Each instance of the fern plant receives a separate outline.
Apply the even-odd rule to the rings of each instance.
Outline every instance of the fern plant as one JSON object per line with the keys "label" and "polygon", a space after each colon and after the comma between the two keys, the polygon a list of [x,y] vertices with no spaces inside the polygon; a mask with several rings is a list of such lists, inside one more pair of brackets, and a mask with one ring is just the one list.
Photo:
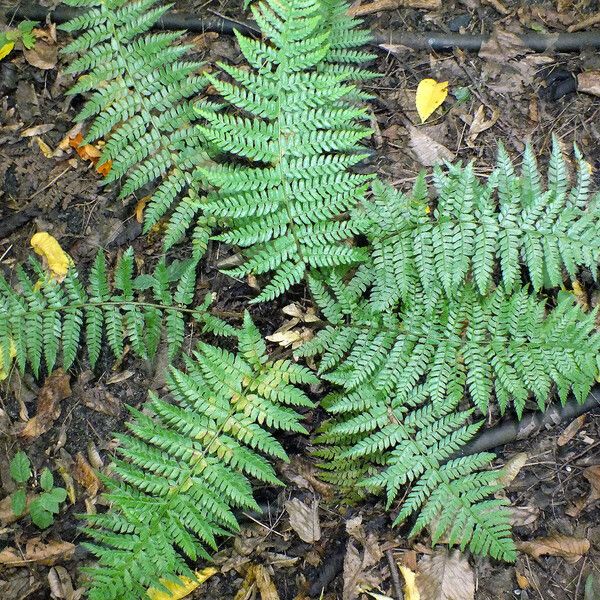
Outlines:
{"label": "fern plant", "polygon": [[362,95],[349,81],[371,76],[357,64],[371,56],[354,48],[365,41],[365,34],[354,30],[354,21],[340,16],[346,6],[337,1],[268,0],[253,7],[253,14],[268,42],[237,36],[242,51],[251,69],[222,65],[222,69],[234,82],[227,82],[212,75],[206,76],[233,111],[215,111],[208,103],[198,110],[206,121],[198,130],[222,152],[225,161],[218,166],[201,170],[205,178],[216,190],[203,206],[204,213],[227,222],[227,229],[217,239],[247,249],[243,265],[228,272],[234,276],[272,272],[271,280],[255,301],[270,300],[301,281],[308,269],[355,263],[364,258],[364,251],[350,244],[351,238],[362,230],[361,219],[350,218],[348,213],[362,200],[370,177],[351,172],[350,168],[366,157],[360,141],[371,134],[365,109],[355,103]]}
{"label": "fern plant", "polygon": [[144,596],[148,585],[164,591],[161,579],[192,575],[186,560],[208,559],[211,551],[216,550],[218,538],[236,531],[238,527],[234,509],[260,510],[252,495],[251,480],[273,485],[281,484],[267,459],[288,460],[285,451],[272,432],[276,430],[306,433],[295,407],[311,407],[312,403],[298,385],[316,383],[316,378],[309,370],[290,361],[269,359],[259,332],[246,312],[242,328],[232,332],[230,326],[213,321],[212,332],[236,333],[238,354],[201,342],[193,354],[185,359],[185,370],[172,368],[168,377],[169,400],[152,396],[147,406],[152,415],[131,409],[132,421],[128,424],[129,434],[118,436],[120,443],[113,471],[116,478],[106,481],[111,510],[105,514],[86,515],[87,532],[94,542],[85,545],[98,557],[98,564],[89,571],[93,577],[89,600],[136,600]]}
{"label": "fern plant", "polygon": [[[146,232],[153,226],[175,205],[166,230],[165,244],[167,248],[179,239],[181,218],[198,199],[200,183],[194,173],[197,166],[209,160],[206,144],[194,124],[197,119],[193,107],[194,101],[207,85],[207,80],[201,73],[202,65],[184,58],[191,48],[181,43],[182,32],[149,32],[170,6],[158,4],[158,0],[65,0],[68,5],[86,8],[85,13],[60,26],[69,33],[82,32],[62,51],[80,56],[68,66],[67,72],[74,74],[84,73],[70,90],[70,94],[90,94],[76,119],[80,121],[93,119],[84,141],[106,140],[99,163],[111,161],[112,166],[104,182],[108,183],[124,178],[119,197],[125,198],[159,179],[144,214]],[[206,221],[199,220],[193,237],[198,255],[204,252],[210,227]]]}
{"label": "fern plant", "polygon": [[[363,204],[370,223],[367,232],[374,254],[348,281],[345,271],[334,270],[329,276],[310,276],[311,293],[330,324],[297,351],[298,356],[321,355],[320,374],[338,388],[326,397],[323,405],[332,415],[317,438],[327,480],[348,486],[356,483],[372,491],[386,490],[388,506],[412,483],[395,522],[400,524],[417,512],[412,535],[430,525],[434,542],[441,539],[499,559],[514,560],[515,552],[503,500],[488,498],[497,491],[497,474],[480,470],[494,457],[488,453],[453,459],[454,454],[473,437],[481,423],[473,423],[473,410],[459,409],[466,398],[485,415],[493,398],[503,413],[511,402],[520,418],[527,401],[533,397],[542,411],[555,388],[563,402],[571,391],[583,402],[599,372],[600,337],[595,328],[596,311],[586,314],[566,290],[549,299],[536,292],[561,280],[563,269],[574,278],[580,265],[596,270],[598,214],[595,199],[588,201],[588,166],[579,155],[577,184],[570,191],[565,162],[556,143],[549,166],[549,186],[544,190],[530,148],[526,153],[521,177],[517,177],[505,152],[500,150],[498,169],[485,185],[478,182],[471,166],[451,165],[433,174],[437,196],[432,199],[422,176],[409,196],[375,184],[373,200]],[[528,274],[533,290],[523,283]]]}
{"label": "fern plant", "polygon": [[63,367],[68,368],[73,364],[83,341],[91,367],[95,365],[101,353],[103,339],[117,359],[121,357],[127,343],[138,357],[149,358],[155,354],[164,328],[170,359],[174,358],[183,344],[186,313],[202,321],[211,318],[204,313],[208,303],[197,307],[192,307],[195,290],[195,261],[177,262],[167,266],[163,261],[158,264],[152,275],[140,275],[134,278],[134,254],[131,248],[124,253],[115,266],[113,286],[110,285],[104,253],[99,252],[90,271],[87,287],[83,284],[76,270],[71,268],[61,284],[50,277],[35,258],[29,259],[33,278],[21,267],[17,267],[18,286],[14,287],[0,274],[0,310],[4,317],[0,322],[0,349],[3,357],[15,356],[17,366],[22,373],[29,364],[37,376],[43,362],[48,372],[52,371],[61,353]]}
{"label": "fern plant", "polygon": [[567,166],[559,142],[555,138],[548,168],[547,185],[543,186],[533,150],[527,145],[519,175],[502,145],[499,149],[497,167],[486,182],[479,181],[471,165],[449,165],[447,171],[437,168],[433,172],[433,189],[429,190],[423,176],[419,177],[410,195],[399,193],[376,181],[374,199],[366,204],[364,210],[369,220],[368,230],[373,249],[373,266],[377,271],[373,302],[383,309],[410,298],[415,285],[420,285],[435,303],[436,295],[442,291],[449,297],[458,293],[467,280],[472,281],[480,294],[486,294],[497,281],[509,292],[521,285],[523,267],[535,292],[562,285],[564,269],[575,280],[578,267],[585,266],[595,274],[600,257],[600,196],[590,196],[591,168],[575,148],[577,173],[575,185],[570,186]]}

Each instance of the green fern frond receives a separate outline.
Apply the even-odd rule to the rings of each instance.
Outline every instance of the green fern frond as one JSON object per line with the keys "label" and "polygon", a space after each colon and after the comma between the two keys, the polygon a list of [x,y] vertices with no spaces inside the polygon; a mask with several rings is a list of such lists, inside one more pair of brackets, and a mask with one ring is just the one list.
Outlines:
{"label": "green fern frond", "polygon": [[271,300],[301,280],[309,269],[356,263],[364,257],[364,250],[351,246],[350,241],[362,228],[361,220],[349,218],[348,214],[363,198],[369,177],[349,172],[365,155],[360,142],[372,132],[365,124],[367,116],[364,109],[354,104],[355,88],[349,80],[368,76],[355,65],[368,57],[352,50],[364,42],[365,34],[355,31],[356,21],[342,15],[347,7],[338,0],[301,2],[294,0],[273,2],[269,0],[253,7],[253,14],[269,43],[237,36],[243,53],[253,70],[222,65],[223,70],[234,80],[230,84],[207,74],[209,80],[235,112],[231,113],[200,109],[207,124],[200,126],[201,133],[229,159],[234,154],[246,163],[234,166],[226,164],[203,171],[206,180],[218,190],[208,201],[206,210],[215,218],[230,220],[227,230],[216,239],[246,248],[246,263],[229,273],[235,276],[272,272],[271,281],[255,301]]}
{"label": "green fern frond", "polygon": [[90,600],[136,600],[144,596],[149,585],[161,589],[160,578],[191,575],[186,560],[207,559],[217,548],[217,538],[238,531],[236,510],[260,510],[252,495],[251,479],[275,486],[280,483],[268,459],[287,460],[286,452],[273,435],[273,430],[304,432],[300,416],[292,407],[309,407],[313,404],[297,385],[315,383],[316,379],[309,371],[291,362],[270,360],[259,332],[246,312],[242,328],[235,331],[238,342],[238,354],[201,342],[182,370],[172,368],[167,380],[170,400],[151,395],[149,406],[152,416],[133,410],[128,434],[119,436],[118,459],[113,471],[118,480],[109,480],[107,498],[112,504],[111,512],[86,516],[87,532],[94,542],[86,545],[98,559],[97,565],[89,570],[92,577]]}
{"label": "green fern frond", "polygon": [[434,174],[434,189],[429,191],[421,175],[410,195],[403,194],[379,183],[374,186],[375,199],[365,204],[365,213],[369,219],[369,236],[373,245],[373,266],[376,271],[373,302],[382,310],[392,307],[400,300],[408,300],[418,282],[428,294],[443,292],[450,296],[459,292],[465,282],[472,280],[482,295],[492,289],[497,269],[504,288],[509,291],[521,286],[521,264],[525,267],[534,290],[562,285],[564,270],[575,280],[578,267],[587,267],[595,275],[600,258],[600,205],[598,196],[591,198],[589,193],[590,167],[576,149],[577,177],[575,185],[570,187],[567,167],[559,142],[555,139],[549,165],[546,186],[542,187],[541,177],[531,147],[526,148],[520,177],[505,150],[500,147],[496,169],[486,182],[478,181],[472,166],[450,165],[444,171],[438,167]]}
{"label": "green fern frond", "polygon": [[5,318],[0,329],[0,346],[3,357],[9,356],[11,345],[15,348],[17,366],[22,373],[29,364],[37,376],[43,361],[48,372],[52,371],[62,350],[62,365],[68,369],[74,362],[82,345],[86,347],[89,361],[93,368],[99,358],[104,339],[117,359],[122,356],[126,343],[140,358],[149,358],[155,354],[164,329],[171,359],[179,353],[183,340],[185,313],[203,322],[207,303],[193,308],[196,262],[174,263],[168,267],[163,262],[159,263],[153,274],[134,277],[134,256],[131,248],[124,253],[115,266],[114,285],[110,285],[104,254],[99,252],[90,271],[87,287],[83,284],[76,270],[71,268],[61,284],[48,275],[36,259],[31,258],[30,264],[36,277],[32,278],[21,266],[17,268],[18,285],[14,287],[0,274],[0,309]]}
{"label": "green fern frond", "polygon": [[[197,196],[201,186],[194,169],[208,161],[207,145],[194,124],[197,120],[193,105],[197,97],[206,88],[207,80],[201,73],[202,64],[184,60],[189,47],[181,44],[182,32],[149,33],[152,28],[171,5],[157,5],[157,0],[115,0],[84,3],[90,9],[60,27],[64,30],[78,35],[63,51],[69,54],[79,54],[66,71],[73,74],[84,73],[70,90],[70,94],[90,94],[78,116],[79,121],[92,119],[85,141],[89,142],[103,138],[107,140],[98,164],[111,162],[111,169],[104,181],[108,183],[124,178],[119,197],[124,198],[157,181],[145,214],[145,231],[149,230],[173,207],[179,208],[186,191]],[[181,232],[191,225],[179,209],[171,214],[168,227],[171,234],[165,240],[166,248],[180,239]],[[67,0],[67,4],[81,6],[80,0]],[[198,257],[203,253],[199,245],[195,250]]]}

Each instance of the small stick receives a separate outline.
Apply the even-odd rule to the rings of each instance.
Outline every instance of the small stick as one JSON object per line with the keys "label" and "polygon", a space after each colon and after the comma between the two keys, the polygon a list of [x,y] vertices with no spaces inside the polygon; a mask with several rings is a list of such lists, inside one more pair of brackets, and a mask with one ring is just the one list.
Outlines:
{"label": "small stick", "polygon": [[385,553],[389,566],[394,590],[396,598],[396,600],[404,600],[404,595],[402,589],[402,584],[400,578],[400,574],[391,549],[387,549]]}
{"label": "small stick", "polygon": [[367,4],[360,5],[350,8],[348,12],[353,16],[364,16],[376,12],[388,10],[393,10],[406,7],[431,10],[436,9],[441,7],[441,0],[375,0]]}
{"label": "small stick", "polygon": [[600,23],[600,12],[597,13],[577,23],[572,25],[568,28],[568,32],[575,32],[583,30],[589,27]]}
{"label": "small stick", "polygon": [[505,7],[500,1],[501,0],[484,0],[484,3],[490,6],[496,10],[499,13],[505,16],[509,14],[510,10]]}

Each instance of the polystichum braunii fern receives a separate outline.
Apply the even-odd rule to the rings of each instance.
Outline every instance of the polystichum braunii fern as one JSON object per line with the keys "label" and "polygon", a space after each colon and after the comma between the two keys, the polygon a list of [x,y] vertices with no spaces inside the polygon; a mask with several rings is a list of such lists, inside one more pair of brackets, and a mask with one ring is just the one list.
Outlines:
{"label": "polystichum braunii fern", "polygon": [[[208,83],[201,73],[202,64],[184,59],[190,47],[181,43],[182,32],[149,33],[150,29],[168,9],[168,5],[159,5],[157,0],[65,0],[68,5],[87,8],[83,14],[60,27],[67,32],[83,31],[64,49],[65,53],[81,54],[67,69],[68,73],[85,73],[69,91],[70,95],[92,92],[76,119],[80,121],[94,119],[84,140],[107,139],[99,163],[113,162],[105,183],[125,178],[119,197],[124,198],[159,180],[144,214],[146,232],[177,202],[177,207],[168,224],[165,239],[166,248],[178,241],[182,233],[181,218],[197,200],[200,183],[194,176],[195,167],[208,160],[206,145],[194,123],[197,119],[193,107],[194,101]],[[199,220],[195,234],[197,255],[203,253],[210,228],[206,222]]]}
{"label": "polystichum braunii fern", "polygon": [[485,414],[493,397],[503,412],[512,401],[519,417],[531,396],[543,411],[554,388],[564,403],[570,390],[583,402],[598,374],[599,335],[595,328],[595,312],[586,315],[569,292],[561,292],[550,301],[523,286],[522,273],[530,274],[534,290],[562,279],[562,265],[574,277],[580,265],[595,269],[598,255],[599,214],[594,200],[588,204],[588,165],[579,157],[578,183],[569,191],[566,165],[556,142],[550,164],[550,184],[545,190],[529,149],[521,178],[516,176],[504,151],[499,154],[499,169],[484,186],[476,180],[472,167],[451,166],[435,171],[437,198],[430,198],[422,176],[409,196],[380,185],[375,187],[375,199],[363,205],[371,221],[367,233],[374,247],[372,261],[360,267],[348,283],[340,272],[310,279],[313,295],[330,324],[297,352],[300,357],[321,354],[320,373],[339,388],[325,399],[324,406],[333,416],[317,440],[328,445],[318,450],[329,480],[347,485],[355,480],[373,492],[385,488],[390,505],[409,482],[414,483],[395,522],[402,522],[419,510],[412,534],[431,524],[434,542],[442,538],[476,552],[510,560],[516,555],[502,501],[484,499],[497,490],[495,473],[479,471],[494,455],[483,454],[455,459],[451,457],[473,437],[480,424],[470,424],[471,411],[459,410],[459,404],[467,398]]}
{"label": "polystichum braunii fern", "polygon": [[164,329],[171,360],[179,351],[184,340],[185,313],[202,321],[207,304],[193,307],[196,277],[196,261],[177,262],[167,266],[164,261],[159,263],[152,274],[134,277],[134,253],[130,248],[118,259],[114,272],[114,285],[110,285],[104,253],[99,252],[90,271],[87,286],[83,284],[75,268],[71,268],[61,284],[50,276],[35,258],[29,259],[34,276],[33,280],[22,267],[17,267],[18,286],[14,287],[0,274],[0,345],[3,358],[14,353],[18,367],[22,373],[28,363],[38,375],[42,361],[50,373],[62,352],[62,365],[67,369],[72,365],[83,342],[92,367],[100,356],[104,339],[115,356],[121,358],[126,342],[138,357],[147,358],[155,354]]}
{"label": "polystichum braunii fern", "polygon": [[[360,141],[371,134],[365,109],[353,103],[361,94],[349,81],[369,75],[356,64],[371,58],[368,54],[352,49],[364,42],[365,32],[355,32],[353,20],[341,17],[341,2],[269,0],[253,7],[253,14],[268,42],[237,36],[242,51],[252,70],[221,64],[233,84],[207,74],[208,79],[235,112],[198,109],[208,123],[199,127],[203,135],[222,151],[229,162],[203,170],[206,180],[217,189],[202,207],[204,212],[227,222],[227,230],[216,239],[247,248],[244,265],[229,271],[234,276],[272,272],[271,280],[255,301],[273,299],[294,284],[299,283],[309,268],[355,263],[364,257],[364,251],[351,245],[348,241],[361,230],[360,219],[348,219],[348,213],[363,199],[369,177],[351,172],[350,168],[366,157]],[[238,157],[243,162],[231,163],[231,155]]]}
{"label": "polystichum braunii fern", "polygon": [[[160,578],[192,574],[185,559],[208,558],[211,551],[216,550],[218,537],[235,532],[238,528],[234,509],[260,510],[252,495],[251,480],[274,485],[281,484],[267,459],[288,460],[285,451],[272,432],[276,430],[306,433],[295,407],[311,407],[312,403],[298,385],[314,383],[318,380],[308,369],[286,360],[270,360],[259,332],[246,312],[242,328],[236,331],[238,354],[202,342],[185,361],[185,370],[171,369],[167,382],[170,400],[162,399],[153,394],[147,406],[152,415],[131,409],[133,420],[128,424],[129,434],[118,436],[120,443],[113,470],[118,479],[106,481],[111,509],[108,513],[87,516],[87,533],[96,542],[86,545],[98,558],[98,564],[90,570],[93,577],[90,600],[137,600],[144,597],[148,586],[163,589]],[[213,323],[211,330],[232,333],[231,327],[224,324],[220,328]]]}

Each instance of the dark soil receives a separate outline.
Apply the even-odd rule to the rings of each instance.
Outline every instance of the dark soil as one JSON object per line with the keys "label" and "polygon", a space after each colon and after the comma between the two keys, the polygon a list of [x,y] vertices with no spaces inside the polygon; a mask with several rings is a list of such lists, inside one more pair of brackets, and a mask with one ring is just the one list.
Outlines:
{"label": "dark soil", "polygon": [[[600,54],[583,49],[580,53],[516,56],[498,65],[473,53],[434,53],[397,48],[390,52],[379,49],[375,66],[382,78],[372,83],[375,154],[370,166],[399,187],[409,188],[422,167],[409,148],[406,119],[418,124],[413,98],[418,81],[427,77],[450,82],[451,91],[468,88],[469,98],[459,106],[451,97],[422,130],[465,162],[475,158],[478,172],[489,173],[499,139],[515,156],[529,139],[541,157],[546,156],[554,133],[568,146],[576,143],[596,170],[596,183],[600,183],[600,102],[598,97],[573,93],[557,101],[547,101],[544,78],[555,68],[573,72],[600,68]],[[29,238],[40,229],[56,236],[82,272],[86,272],[98,248],[105,248],[111,260],[131,244],[149,269],[161,254],[160,237],[143,235],[134,215],[135,200],[116,201],[117,186],[104,187],[98,173],[69,149],[63,155],[45,158],[35,137],[21,137],[25,129],[51,123],[54,128],[37,136],[53,151],[71,128],[80,100],[64,94],[73,81],[64,74],[64,58],[53,69],[41,70],[28,64],[18,51],[0,62],[0,265],[7,275],[30,254]],[[268,565],[281,600],[311,598],[342,599],[344,558],[348,543],[345,522],[361,514],[364,528],[383,549],[392,549],[398,559],[430,550],[430,539],[406,540],[406,530],[392,530],[390,518],[382,503],[372,497],[351,505],[315,481],[316,469],[308,459],[307,440],[283,439],[293,458],[291,465],[278,467],[289,486],[283,491],[267,489],[256,492],[267,512],[248,520],[237,539],[225,541],[217,561],[222,569],[190,597],[233,600],[251,563]],[[515,566],[484,560],[473,560],[478,587],[476,600],[583,600],[586,577],[593,572],[600,580],[600,515],[597,501],[575,514],[573,508],[591,489],[582,472],[600,463],[600,412],[588,414],[584,425],[566,446],[556,444],[565,425],[546,430],[534,438],[498,449],[498,465],[520,452],[527,452],[528,461],[507,490],[511,503],[531,516],[529,524],[515,527],[518,540],[529,540],[556,533],[590,540],[590,553],[573,564],[555,556],[534,560],[521,552]],[[126,403],[137,407],[145,401],[149,380],[159,388],[165,364],[160,359],[146,364],[127,356],[116,367],[107,354],[92,374],[84,362],[75,367],[71,380],[74,394],[63,402],[60,416],[49,430],[25,448],[37,472],[47,466],[54,471],[93,446],[107,464],[113,444],[112,432],[122,430]],[[511,30],[532,27],[552,32],[566,29],[552,14],[556,3],[545,0],[536,5],[546,11],[541,18],[527,1],[504,2],[510,13],[502,17],[487,2],[449,0],[437,12],[406,9],[377,13],[366,20],[376,32],[448,30],[458,24],[472,32],[491,31],[495,25]],[[43,382],[13,375],[0,394],[0,499],[12,491],[7,464],[20,444],[12,432],[27,412],[33,415],[37,393]],[[230,248],[212,245],[199,282],[198,297],[214,292],[216,308],[238,319],[256,292],[245,283],[223,276],[215,265],[234,252]],[[76,486],[77,500],[61,511],[52,527],[42,533],[25,519],[0,529],[0,546],[24,546],[32,537],[78,543],[82,538],[75,515],[86,511],[85,492]],[[0,593],[8,600],[51,598],[48,566],[33,564],[27,567],[0,571]],[[322,538],[313,545],[302,542],[290,527],[282,503],[293,496],[309,502],[314,494],[319,498]],[[253,317],[266,336],[287,319],[280,309],[293,302],[310,307],[305,291],[297,288],[275,303],[251,307]],[[241,18],[241,0],[178,0],[176,8],[201,15],[210,10]],[[197,52],[204,61],[240,59],[232,38],[222,35]],[[395,597],[386,557],[370,569],[381,593]],[[469,141],[468,119],[483,105],[486,119],[497,118],[496,124]],[[87,554],[79,547],[70,561],[62,562],[76,589]],[[594,0],[571,1],[568,13],[577,21],[599,8]],[[308,415],[309,425],[316,429],[322,416],[317,411]],[[598,292],[592,285],[585,291],[593,305]],[[91,407],[95,397],[105,408],[104,413]],[[288,354],[287,350],[273,347],[273,353]],[[63,46],[66,38],[59,33],[58,43]]]}

